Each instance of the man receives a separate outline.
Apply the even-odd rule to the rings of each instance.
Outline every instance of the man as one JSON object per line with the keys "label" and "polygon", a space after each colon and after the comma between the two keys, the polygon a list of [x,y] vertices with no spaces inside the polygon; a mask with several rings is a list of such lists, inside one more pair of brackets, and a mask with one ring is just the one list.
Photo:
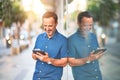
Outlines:
{"label": "man", "polygon": [[95,50],[99,47],[98,44],[95,34],[91,32],[92,27],[93,23],[93,19],[89,12],[85,11],[86,12],[79,13],[77,19],[77,23],[79,27],[79,28],[76,33],[75,33],[68,38],[68,44],[69,56],[68,60],[71,67],[72,65],[72,71],[74,79],[75,80],[102,80],[101,73],[99,67],[98,59],[103,55],[103,52],[100,52],[96,54],[95,55],[93,50]]}
{"label": "man", "polygon": [[35,49],[39,49],[45,52],[45,55],[43,55],[40,53],[34,54],[36,53],[32,53],[32,58],[36,60],[37,60],[35,70],[33,77],[33,80],[61,80],[62,75],[63,71],[63,67],[66,66],[67,62],[67,39],[61,34],[56,30],[57,23],[58,23],[57,19],[58,19],[57,15],[53,12],[48,12],[44,13],[44,14],[42,18],[42,21],[45,32],[45,33],[40,34],[37,38],[34,48]]}

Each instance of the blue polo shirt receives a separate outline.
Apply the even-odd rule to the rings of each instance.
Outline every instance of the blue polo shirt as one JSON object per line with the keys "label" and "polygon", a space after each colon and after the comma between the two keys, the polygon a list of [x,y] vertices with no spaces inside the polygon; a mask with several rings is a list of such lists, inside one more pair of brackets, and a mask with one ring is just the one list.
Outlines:
{"label": "blue polo shirt", "polygon": [[[96,50],[99,46],[98,45],[97,39],[94,33],[89,33],[88,37],[86,38],[84,38],[81,34],[79,30],[78,31],[69,37],[68,42],[69,57],[78,58],[84,58],[88,56],[89,56],[89,55],[92,50]],[[99,67],[99,65],[98,60],[94,60],[96,61],[92,61],[91,63],[87,63],[83,65],[79,66],[76,66],[72,67],[72,71],[74,79],[75,80],[102,80],[101,73]]]}
{"label": "blue polo shirt", "polygon": [[[35,44],[34,49],[36,48],[44,51],[48,53],[51,58],[53,58],[58,59],[67,57],[67,39],[56,30],[56,31],[53,37],[52,38],[48,38],[46,33],[43,33],[38,36]],[[33,77],[33,80],[61,80],[62,75],[63,71],[63,67],[57,67],[51,64],[48,64],[39,60],[37,60],[35,70]]]}

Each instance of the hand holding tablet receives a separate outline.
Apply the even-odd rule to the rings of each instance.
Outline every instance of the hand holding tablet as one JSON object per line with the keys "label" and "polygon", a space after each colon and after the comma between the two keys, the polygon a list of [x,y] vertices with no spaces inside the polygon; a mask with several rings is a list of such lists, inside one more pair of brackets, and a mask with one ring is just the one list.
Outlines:
{"label": "hand holding tablet", "polygon": [[34,51],[32,52],[36,54],[37,52],[43,55],[45,55],[45,52],[39,49],[35,49],[31,50]]}
{"label": "hand holding tablet", "polygon": [[108,49],[104,48],[100,48],[100,49],[95,50],[93,54],[96,54],[102,51],[103,52],[104,52]]}

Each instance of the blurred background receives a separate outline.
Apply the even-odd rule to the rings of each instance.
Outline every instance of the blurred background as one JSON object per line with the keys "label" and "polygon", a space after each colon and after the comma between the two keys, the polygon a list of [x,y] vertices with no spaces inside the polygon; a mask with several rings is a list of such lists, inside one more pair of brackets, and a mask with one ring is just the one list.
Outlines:
{"label": "blurred background", "polygon": [[[57,28],[59,32],[60,32],[67,37],[68,37],[75,32],[78,27],[77,28],[76,18],[78,13],[87,10],[91,12],[94,18],[94,23],[93,30],[96,34],[99,42],[100,47],[104,47],[108,49],[107,50],[104,55],[100,60],[100,67],[102,72],[103,78],[103,80],[120,80],[119,73],[120,75],[120,22],[120,0],[0,0],[0,80],[32,80],[32,76],[34,71],[35,62],[31,57],[32,49],[34,45],[36,38],[38,34],[44,32],[41,22],[41,18],[45,11],[53,11],[57,13],[58,17],[58,23]],[[73,80],[73,79],[70,66],[66,66],[64,69],[62,80]]]}

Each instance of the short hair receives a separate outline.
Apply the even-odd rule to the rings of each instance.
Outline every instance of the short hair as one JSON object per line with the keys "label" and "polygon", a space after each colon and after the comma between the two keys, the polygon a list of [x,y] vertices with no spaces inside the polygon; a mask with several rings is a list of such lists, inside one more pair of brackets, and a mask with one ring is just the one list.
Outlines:
{"label": "short hair", "polygon": [[85,11],[80,13],[79,13],[77,17],[77,20],[80,24],[83,17],[88,17],[89,18],[93,16],[89,13],[91,12]]}
{"label": "short hair", "polygon": [[58,17],[56,13],[54,12],[45,12],[42,17],[43,18],[41,19],[46,18],[52,17],[55,21],[57,24],[58,18]]}

